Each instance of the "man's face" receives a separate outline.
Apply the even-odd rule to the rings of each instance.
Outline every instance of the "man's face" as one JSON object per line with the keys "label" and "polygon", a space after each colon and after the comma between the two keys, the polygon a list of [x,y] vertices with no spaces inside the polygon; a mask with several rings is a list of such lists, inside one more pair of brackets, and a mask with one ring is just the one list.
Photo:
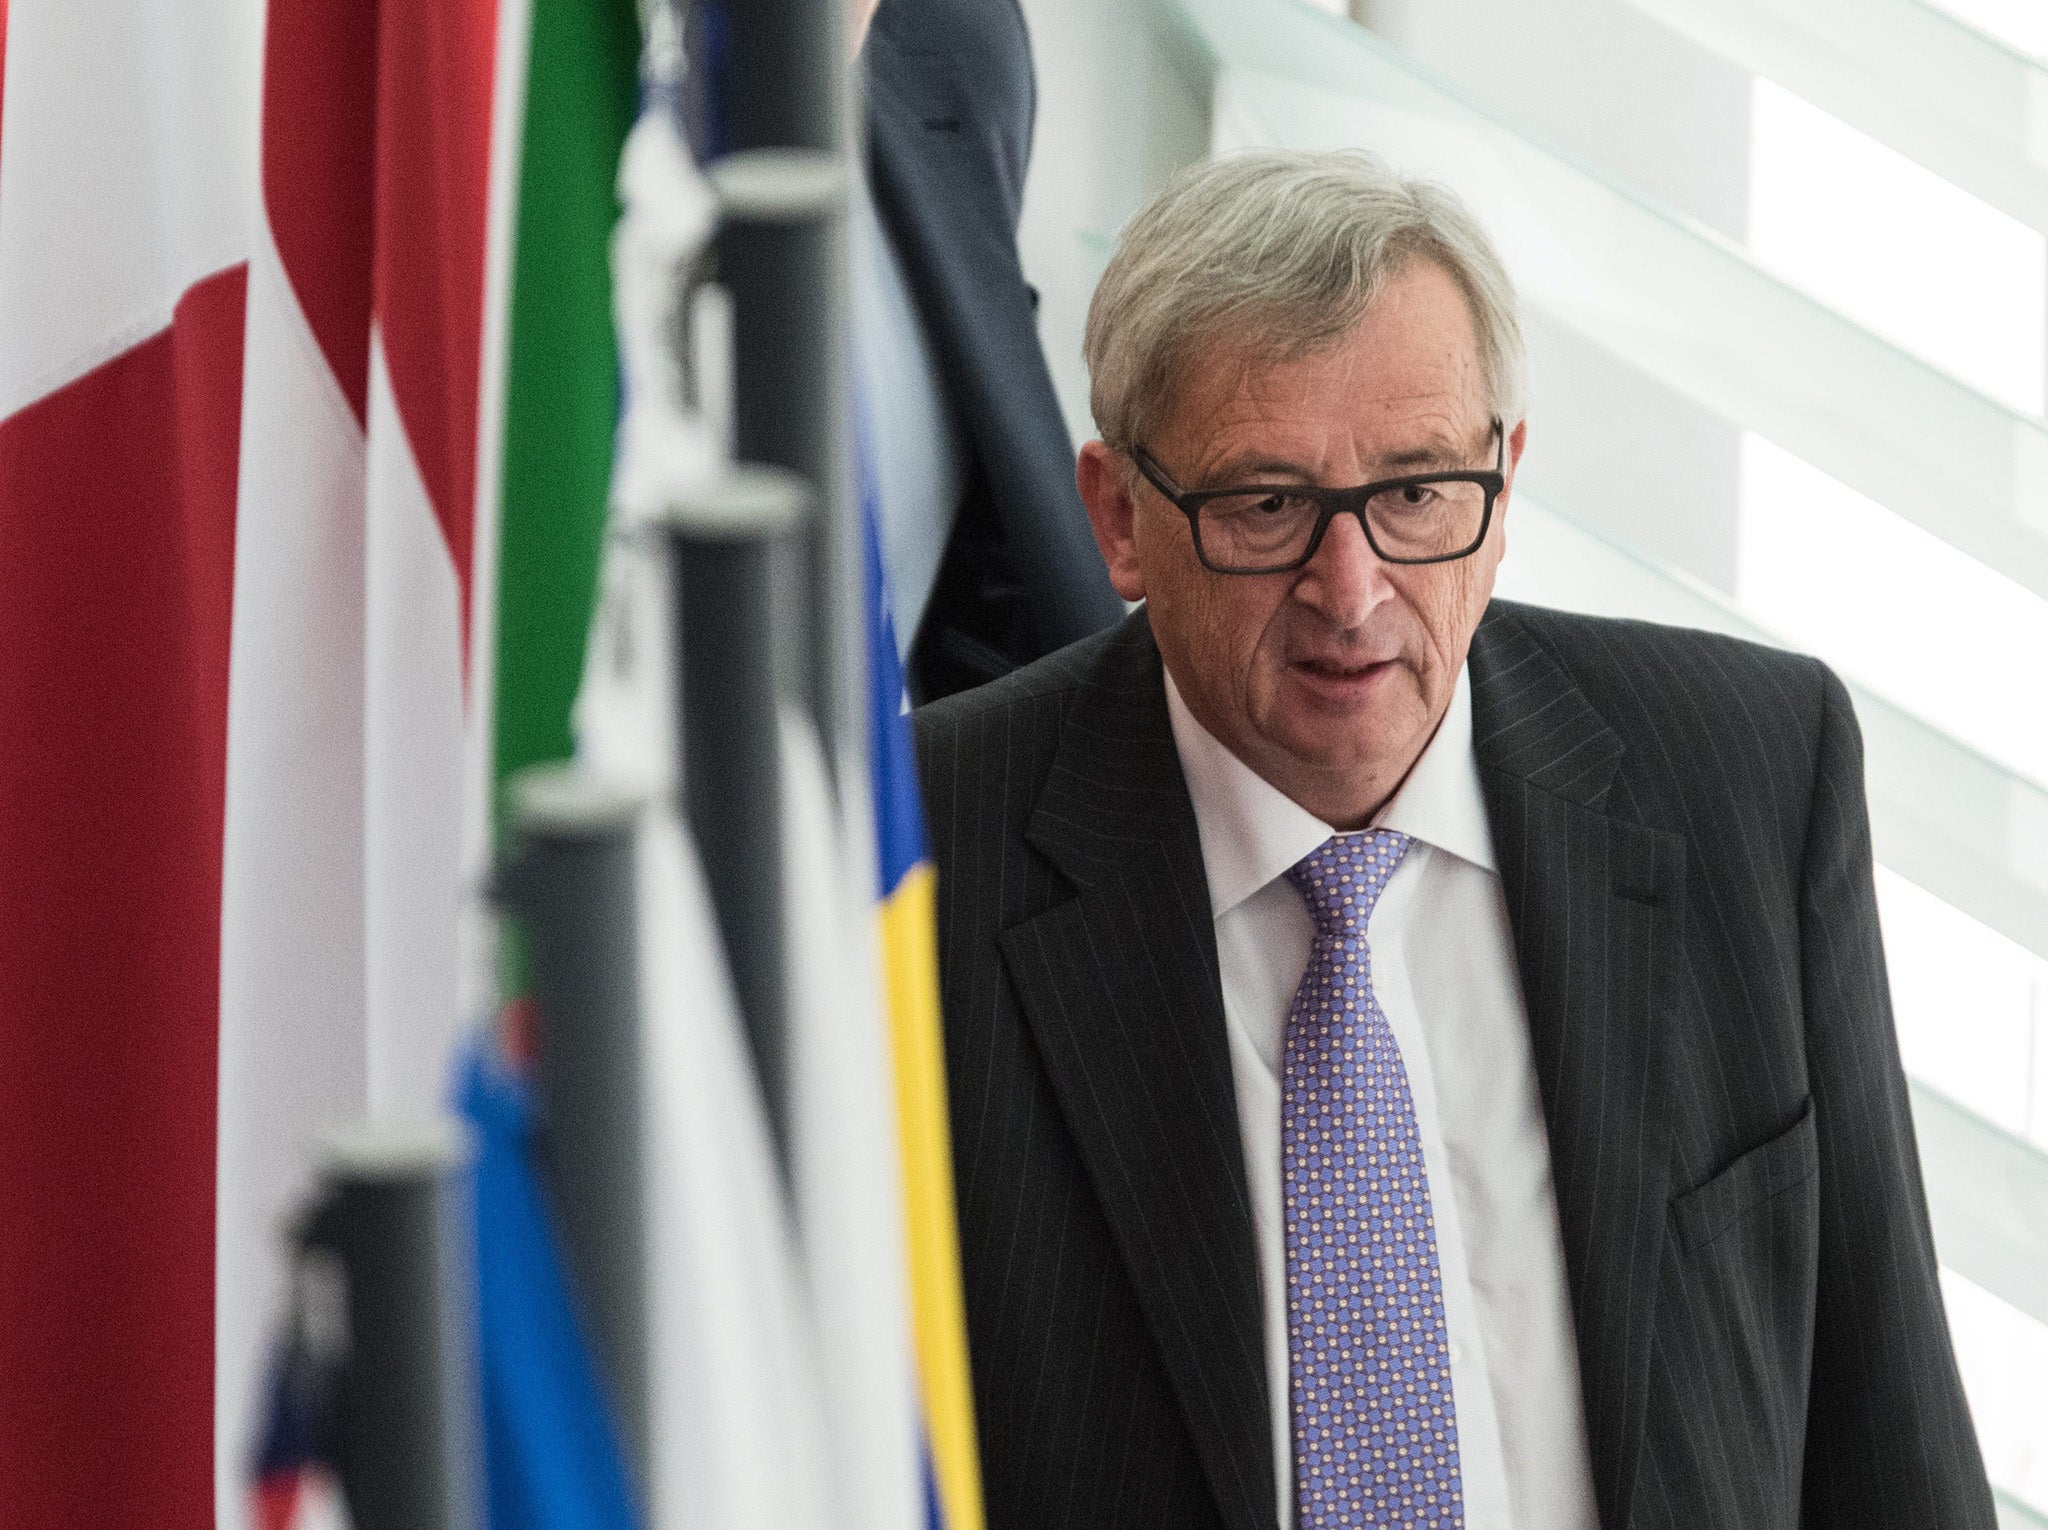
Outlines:
{"label": "man's face", "polygon": [[[1400,783],[1433,734],[1447,707],[1504,549],[1505,492],[1497,502],[1486,542],[1468,558],[1435,565],[1388,565],[1374,555],[1355,516],[1339,516],[1304,569],[1273,575],[1217,575],[1199,564],[1186,516],[1097,441],[1083,448],[1077,476],[1114,584],[1127,600],[1143,598],[1165,663],[1195,717],[1253,769],[1311,812],[1340,828],[1363,826]],[[1306,357],[1267,365],[1222,345],[1194,358],[1169,421],[1144,445],[1181,489],[1293,481],[1340,488],[1410,473],[1494,466],[1491,421],[1469,304],[1453,278],[1433,262],[1418,259],[1392,279],[1350,333]],[[1508,441],[1509,473],[1521,452],[1526,428],[1517,422]]]}

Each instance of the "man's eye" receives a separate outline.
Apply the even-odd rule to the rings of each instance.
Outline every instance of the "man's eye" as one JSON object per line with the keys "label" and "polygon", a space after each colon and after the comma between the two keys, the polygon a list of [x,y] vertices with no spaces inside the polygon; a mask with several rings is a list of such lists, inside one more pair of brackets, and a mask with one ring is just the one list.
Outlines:
{"label": "man's eye", "polygon": [[1275,492],[1258,497],[1253,503],[1253,509],[1263,516],[1280,517],[1296,517],[1306,514],[1314,514],[1316,502],[1307,495],[1282,492]]}
{"label": "man's eye", "polygon": [[1400,490],[1400,502],[1404,508],[1420,508],[1428,506],[1438,497],[1435,487],[1425,485],[1409,485]]}

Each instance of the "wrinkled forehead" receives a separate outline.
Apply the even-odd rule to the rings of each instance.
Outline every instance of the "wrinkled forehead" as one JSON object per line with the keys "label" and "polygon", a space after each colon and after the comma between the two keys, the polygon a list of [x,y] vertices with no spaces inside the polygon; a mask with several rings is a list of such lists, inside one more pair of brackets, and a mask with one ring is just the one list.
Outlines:
{"label": "wrinkled forehead", "polygon": [[1390,280],[1359,313],[1319,326],[1291,315],[1225,315],[1195,327],[1173,351],[1150,392],[1141,438],[1155,445],[1171,441],[1207,454],[1223,446],[1218,436],[1269,427],[1365,429],[1429,430],[1464,445],[1490,428],[1486,372],[1468,299],[1454,278],[1437,263],[1416,260]]}

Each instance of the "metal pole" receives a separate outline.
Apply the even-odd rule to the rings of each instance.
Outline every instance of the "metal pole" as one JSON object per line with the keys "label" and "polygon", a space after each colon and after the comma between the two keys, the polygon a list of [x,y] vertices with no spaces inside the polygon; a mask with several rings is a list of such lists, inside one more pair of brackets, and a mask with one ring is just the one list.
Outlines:
{"label": "metal pole", "polygon": [[746,0],[729,8],[730,142],[738,150],[772,147],[836,148],[844,142],[846,60],[850,43],[850,22],[845,0]]}
{"label": "metal pole", "polygon": [[773,597],[773,562],[802,525],[812,497],[802,480],[784,470],[742,466],[678,498],[665,521],[678,609],[676,625],[680,763],[684,810],[699,852],[776,1143],[787,1159],[787,1033],[778,690],[770,642],[779,617]]}
{"label": "metal pole", "polygon": [[643,1197],[643,1103],[636,832],[643,800],[573,765],[550,764],[521,771],[510,784],[515,856],[501,880],[503,897],[520,917],[527,944],[537,1020],[538,1164],[560,1227],[580,1308],[589,1322],[628,1461],[644,1490],[648,1457],[646,1237]]}
{"label": "metal pole", "polygon": [[355,1530],[476,1530],[481,1524],[480,1435],[475,1406],[478,1380],[465,1179],[470,1150],[461,1127],[445,1119],[414,1128],[364,1127],[329,1137],[323,1145],[324,1194],[304,1239],[309,1250],[339,1263],[346,1288],[348,1344],[335,1391],[334,1444],[338,1477]]}
{"label": "metal pole", "polygon": [[792,547],[789,580],[798,602],[782,642],[796,641],[797,653],[784,652],[785,672],[795,672],[832,766],[835,743],[861,722],[863,567],[847,440],[846,167],[837,153],[800,148],[747,150],[723,157],[708,172],[722,207],[717,269],[732,298],[734,321],[733,417],[736,453],[743,460],[788,468],[812,484],[820,508]]}

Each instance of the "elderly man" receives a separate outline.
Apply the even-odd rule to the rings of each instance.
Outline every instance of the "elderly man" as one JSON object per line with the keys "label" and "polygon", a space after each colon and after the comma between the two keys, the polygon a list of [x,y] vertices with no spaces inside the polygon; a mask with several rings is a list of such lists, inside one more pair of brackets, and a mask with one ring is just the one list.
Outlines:
{"label": "elderly man", "polygon": [[976,1402],[992,1526],[1420,1527],[1991,1530],[1993,1510],[1948,1341],[1880,952],[1857,728],[1843,687],[1820,663],[1707,635],[1491,602],[1524,426],[1516,303],[1496,254],[1449,192],[1396,178],[1367,156],[1254,154],[1183,175],[1130,224],[1094,298],[1086,336],[1099,438],[1081,450],[1077,479],[1114,586],[1141,606],[1119,628],[916,715],[941,886],[941,964]]}

